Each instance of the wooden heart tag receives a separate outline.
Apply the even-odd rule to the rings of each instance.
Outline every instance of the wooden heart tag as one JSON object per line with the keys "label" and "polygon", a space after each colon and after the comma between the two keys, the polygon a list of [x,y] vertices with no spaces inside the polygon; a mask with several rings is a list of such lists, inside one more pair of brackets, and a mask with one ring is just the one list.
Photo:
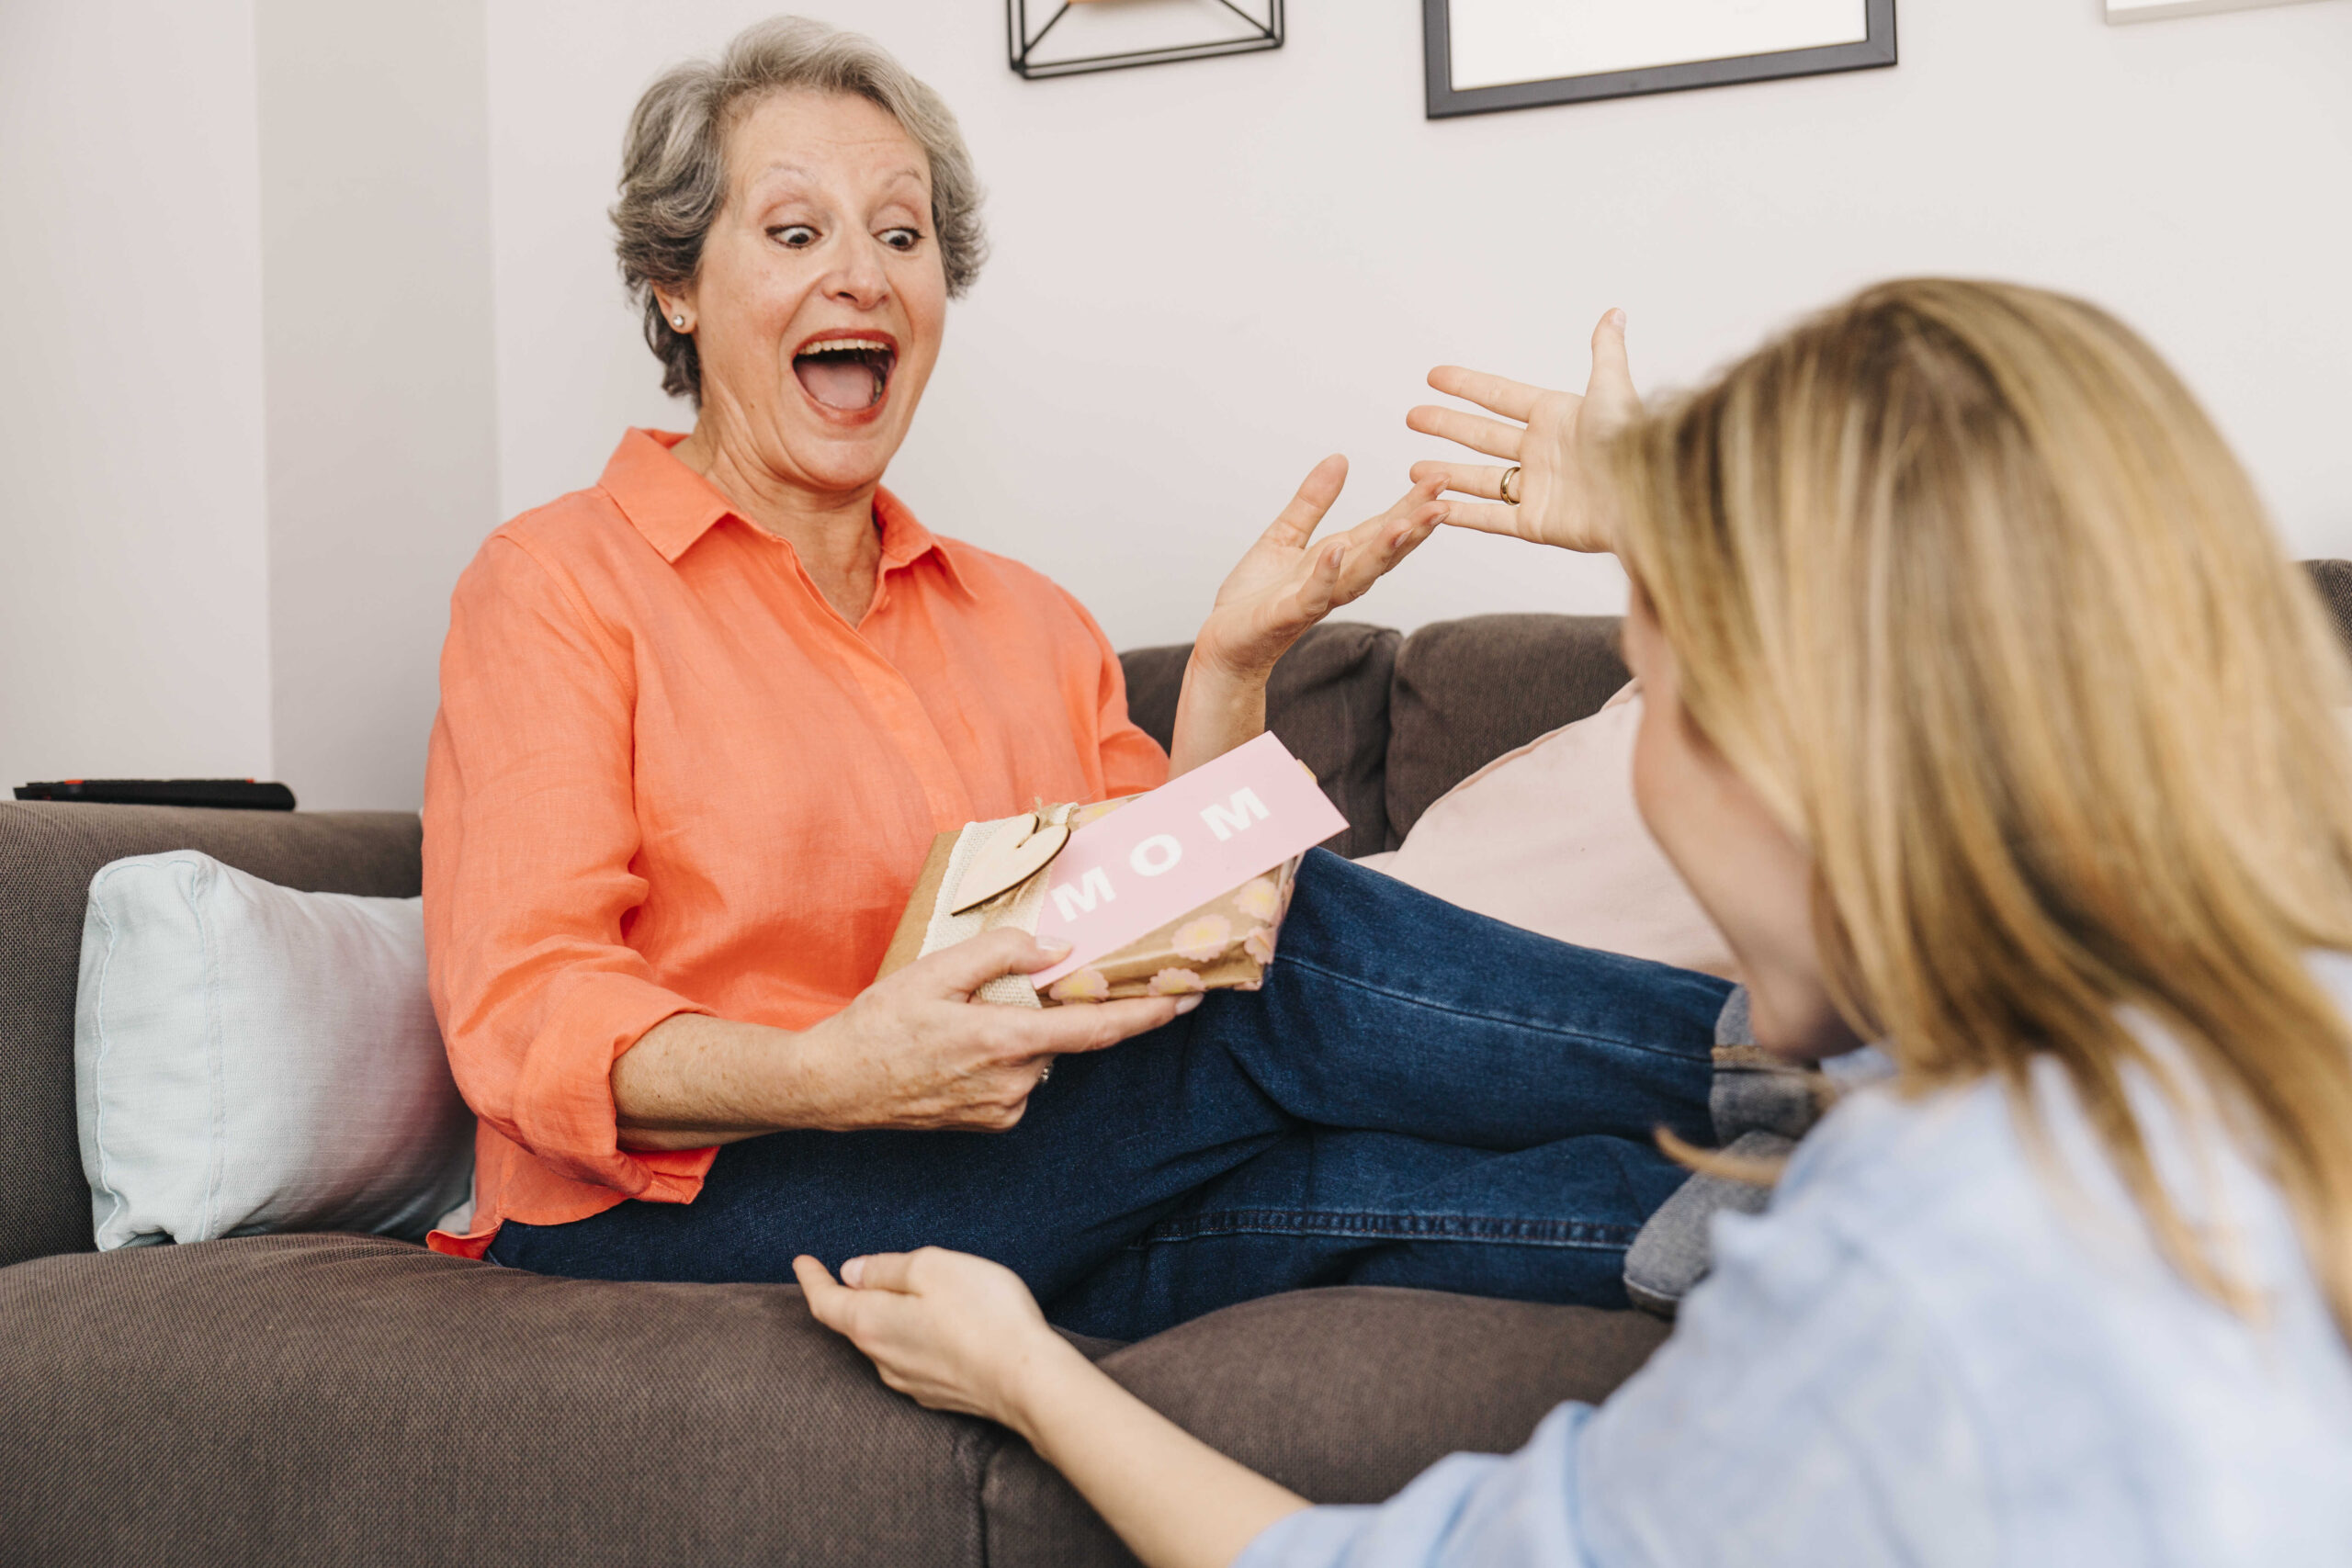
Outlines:
{"label": "wooden heart tag", "polygon": [[1008,820],[967,863],[958,881],[948,913],[957,916],[1022,884],[1049,864],[1069,840],[1071,829],[1064,824],[1042,825],[1034,812]]}

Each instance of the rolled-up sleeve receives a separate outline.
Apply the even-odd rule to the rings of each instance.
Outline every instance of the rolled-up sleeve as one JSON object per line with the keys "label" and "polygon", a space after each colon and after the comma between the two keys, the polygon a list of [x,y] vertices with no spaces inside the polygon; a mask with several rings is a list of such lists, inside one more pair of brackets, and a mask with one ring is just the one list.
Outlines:
{"label": "rolled-up sleeve", "polygon": [[1083,605],[1057,585],[1055,591],[1090,635],[1096,662],[1094,723],[1104,797],[1111,798],[1145,793],[1168,782],[1170,759],[1160,744],[1133,721],[1129,714],[1123,664],[1106,635]]}
{"label": "rolled-up sleeve", "polygon": [[634,1198],[689,1201],[698,1190],[710,1154],[638,1154],[619,1148],[610,1076],[613,1061],[666,1017],[710,1010],[656,983],[645,959],[624,941],[625,924],[647,898],[647,883],[631,869],[640,843],[632,778],[634,684],[628,647],[520,544],[494,537],[458,582],[441,668],[442,706],[433,732],[426,788],[424,907],[432,995],[458,1086],[482,1122],[560,1174]]}

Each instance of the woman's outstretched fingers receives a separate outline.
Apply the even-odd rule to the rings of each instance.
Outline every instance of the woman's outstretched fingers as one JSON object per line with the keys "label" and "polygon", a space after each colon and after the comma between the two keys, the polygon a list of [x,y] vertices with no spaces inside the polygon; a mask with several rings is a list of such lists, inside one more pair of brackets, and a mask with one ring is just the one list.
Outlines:
{"label": "woman's outstretched fingers", "polygon": [[1389,530],[1383,544],[1383,573],[1391,569],[1429,537],[1442,518],[1443,504],[1433,501],[1406,521]]}
{"label": "woman's outstretched fingers", "polygon": [[1317,463],[1264,534],[1264,540],[1291,547],[1304,547],[1342,491],[1350,466],[1344,455],[1331,454]]}
{"label": "woman's outstretched fingers", "polygon": [[1597,323],[1591,341],[1594,378],[1620,383],[1630,389],[1633,385],[1626,340],[1627,317],[1622,309],[1612,308]]}
{"label": "woman's outstretched fingers", "polygon": [[1346,538],[1332,539],[1319,550],[1314,568],[1301,583],[1297,602],[1301,616],[1310,622],[1321,619],[1334,605],[1350,553]]}
{"label": "woman's outstretched fingers", "polygon": [[1592,337],[1592,371],[1585,394],[1541,389],[1456,367],[1440,367],[1429,375],[1431,387],[1525,423],[1520,430],[1458,412],[1426,406],[1414,408],[1407,417],[1410,428],[1449,439],[1520,468],[1508,503],[1504,502],[1503,483],[1510,467],[1442,460],[1414,464],[1415,479],[1436,479],[1447,490],[1476,500],[1446,503],[1445,525],[1582,551],[1606,551],[1611,547],[1607,521],[1594,501],[1592,465],[1596,446],[1640,414],[1625,345],[1625,313],[1613,308],[1598,321]]}
{"label": "woman's outstretched fingers", "polygon": [[1446,503],[1441,522],[1447,526],[1514,537],[1525,537],[1520,508],[1498,503],[1453,502]]}
{"label": "woman's outstretched fingers", "polygon": [[1454,366],[1442,366],[1430,370],[1427,380],[1433,389],[1471,401],[1506,418],[1523,423],[1529,419],[1544,389],[1498,376]]}
{"label": "woman's outstretched fingers", "polygon": [[[1442,504],[1436,500],[1438,486],[1419,481],[1386,510],[1326,542],[1331,558],[1320,562],[1316,581],[1302,584],[1296,613],[1319,619],[1332,609],[1356,601],[1410,553],[1437,524]],[[1318,596],[1328,591],[1328,601]]]}
{"label": "woman's outstretched fingers", "polygon": [[1611,309],[1598,321],[1591,339],[1592,371],[1587,393],[1593,435],[1605,435],[1638,412],[1641,404],[1631,373],[1626,340],[1626,316],[1622,309]]}
{"label": "woman's outstretched fingers", "polygon": [[1290,589],[1275,607],[1276,615],[1287,625],[1295,626],[1294,637],[1322,619],[1338,603],[1342,571],[1349,555],[1345,536],[1326,540],[1306,558]]}
{"label": "woman's outstretched fingers", "polygon": [[1450,463],[1434,460],[1423,460],[1413,464],[1409,476],[1418,482],[1430,483],[1440,490],[1492,500],[1500,500],[1502,477],[1510,470],[1504,466]]}
{"label": "woman's outstretched fingers", "polygon": [[1376,559],[1359,583],[1350,585],[1349,602],[1360,597],[1423,543],[1440,525],[1442,513],[1442,507],[1432,506],[1428,514],[1395,528],[1385,537],[1379,547]]}
{"label": "woman's outstretched fingers", "polygon": [[1408,412],[1407,425],[1416,432],[1445,439],[1484,454],[1511,461],[1519,459],[1525,431],[1522,426],[1433,405],[1418,405]]}

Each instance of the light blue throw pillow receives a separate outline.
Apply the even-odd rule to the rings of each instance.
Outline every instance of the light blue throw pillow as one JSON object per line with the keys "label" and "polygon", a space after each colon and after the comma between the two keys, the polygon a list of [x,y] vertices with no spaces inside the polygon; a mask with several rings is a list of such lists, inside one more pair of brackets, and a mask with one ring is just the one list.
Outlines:
{"label": "light blue throw pillow", "polygon": [[257,879],[198,852],[183,851],[117,860],[94,877],[86,908],[75,1026],[76,1095],[81,1149],[99,1249],[284,1231],[357,1231],[416,1239],[468,1192],[474,1121],[455,1088],[428,997],[420,900],[296,892]]}

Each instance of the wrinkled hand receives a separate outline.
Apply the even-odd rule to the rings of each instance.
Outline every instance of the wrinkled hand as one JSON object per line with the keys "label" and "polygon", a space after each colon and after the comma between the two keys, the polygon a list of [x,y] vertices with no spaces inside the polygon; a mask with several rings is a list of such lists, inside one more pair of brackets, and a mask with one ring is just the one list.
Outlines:
{"label": "wrinkled hand", "polygon": [[1193,659],[1216,674],[1244,681],[1261,681],[1298,637],[1335,609],[1359,598],[1425,539],[1439,522],[1438,482],[1420,482],[1386,511],[1310,548],[1313,533],[1340,492],[1347,472],[1347,459],[1335,454],[1316,465],[1293,499],[1224,581],[1194,645]]}
{"label": "wrinkled hand", "polygon": [[1023,1383],[1044,1360],[1077,1353],[1050,1330],[1029,1291],[1012,1271],[987,1259],[931,1247],[909,1254],[883,1254],[847,1260],[838,1284],[817,1259],[803,1256],[793,1264],[814,1317],[842,1336],[874,1361],[885,1384],[929,1408],[977,1416],[1018,1427]]}
{"label": "wrinkled hand", "polygon": [[812,1029],[825,1070],[826,1113],[809,1124],[834,1130],[877,1128],[1006,1131],[1018,1123],[1044,1070],[1057,1055],[1100,1049],[1168,1022],[1200,1000],[1153,998],[1034,1010],[973,1000],[978,988],[1001,975],[1034,973],[1064,955],[1018,930],[1001,930],[944,948],[873,984],[843,1010]]}
{"label": "wrinkled hand", "polygon": [[1488,419],[1453,409],[1423,404],[1409,411],[1406,423],[1416,432],[1437,435],[1505,461],[1501,466],[1429,460],[1416,463],[1409,471],[1414,481],[1499,503],[1502,479],[1510,464],[1521,467],[1517,505],[1446,502],[1441,522],[1589,553],[1612,549],[1609,512],[1596,490],[1593,459],[1599,445],[1641,412],[1625,350],[1623,311],[1613,310],[1602,318],[1592,335],[1592,369],[1585,395],[1549,390],[1456,367],[1438,367],[1427,378],[1433,389],[1478,404],[1501,419]]}

